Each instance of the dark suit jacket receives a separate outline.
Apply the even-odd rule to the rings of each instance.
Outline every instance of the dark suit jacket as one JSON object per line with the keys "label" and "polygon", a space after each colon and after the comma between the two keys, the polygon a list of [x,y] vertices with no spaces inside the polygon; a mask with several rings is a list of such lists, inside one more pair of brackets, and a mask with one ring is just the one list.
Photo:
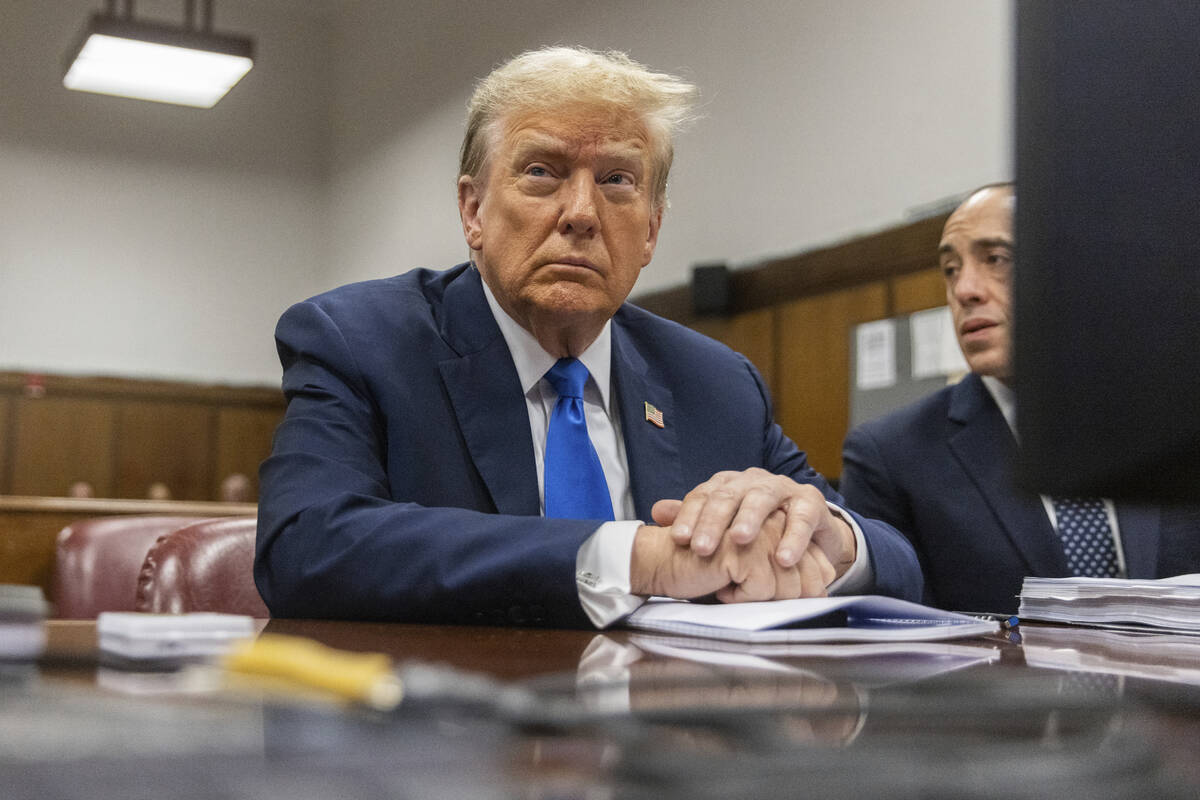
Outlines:
{"label": "dark suit jacket", "polygon": [[[845,441],[843,474],[839,487],[852,509],[889,522],[906,534],[917,549],[926,581],[926,603],[958,610],[1014,612],[1023,576],[1058,577],[1069,575],[1063,550],[1039,496],[1014,485],[1013,468],[1018,443],[982,380],[972,373],[957,385],[948,387],[886,417],[863,424],[851,432]],[[1200,570],[1200,536],[1195,511],[1117,503],[1116,512],[1129,578],[1161,577]]]}
{"label": "dark suit jacket", "polygon": [[[276,333],[288,409],[261,473],[261,493],[255,577],[273,616],[587,626],[575,583],[575,553],[599,522],[542,518],[526,403],[510,353],[486,302],[478,271],[466,264],[445,272],[418,270],[393,278],[346,286],[293,306],[281,318]],[[613,317],[611,365],[638,518],[649,520],[651,504],[661,498],[678,498],[719,470],[761,467],[817,485],[834,503],[840,500],[772,420],[768,393],[749,361],[718,343],[627,304]],[[880,592],[915,599],[921,594],[915,553],[901,535],[886,525],[862,520]],[[664,429],[644,420],[644,400],[663,411]]]}

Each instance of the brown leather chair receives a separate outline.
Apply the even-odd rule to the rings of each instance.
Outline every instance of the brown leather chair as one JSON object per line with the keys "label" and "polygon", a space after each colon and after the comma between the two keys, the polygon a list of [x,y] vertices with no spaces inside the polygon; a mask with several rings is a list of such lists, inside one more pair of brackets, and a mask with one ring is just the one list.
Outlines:
{"label": "brown leather chair", "polygon": [[57,540],[53,598],[56,617],[71,619],[94,619],[102,611],[135,611],[139,574],[147,553],[160,536],[200,519],[196,517],[172,516],[107,516],[74,522],[59,532]]}
{"label": "brown leather chair", "polygon": [[256,517],[226,517],[200,521],[180,528],[160,537],[146,554],[137,583],[136,611],[159,613],[179,613],[202,611],[243,614],[261,618],[269,617],[269,613],[255,586],[253,575]]}

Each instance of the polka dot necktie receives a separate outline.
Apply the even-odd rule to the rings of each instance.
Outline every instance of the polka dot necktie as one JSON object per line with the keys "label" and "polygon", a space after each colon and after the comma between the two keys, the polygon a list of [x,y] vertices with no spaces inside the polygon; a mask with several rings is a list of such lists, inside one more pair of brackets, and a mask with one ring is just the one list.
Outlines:
{"label": "polka dot necktie", "polygon": [[1059,536],[1063,544],[1069,570],[1073,576],[1100,577],[1118,577],[1119,567],[1111,528],[1103,501],[1096,498],[1052,498],[1057,519]]}
{"label": "polka dot necktie", "polygon": [[588,435],[583,400],[583,388],[589,375],[587,368],[576,358],[562,358],[544,375],[559,395],[552,413],[547,432],[544,466],[544,485],[545,517],[552,518],[592,519],[610,520],[614,518],[607,484],[599,459]]}

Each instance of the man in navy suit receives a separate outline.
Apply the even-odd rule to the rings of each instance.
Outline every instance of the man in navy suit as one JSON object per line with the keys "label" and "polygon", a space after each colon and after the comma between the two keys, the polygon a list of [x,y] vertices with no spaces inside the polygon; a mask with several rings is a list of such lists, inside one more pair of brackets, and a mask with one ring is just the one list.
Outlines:
{"label": "man in navy suit", "polygon": [[[928,603],[951,609],[1014,612],[1024,576],[1056,577],[1087,573],[1065,553],[1055,500],[1023,490],[1014,484],[1013,467],[1018,448],[1016,404],[1009,383],[1012,374],[1011,351],[1014,190],[1011,184],[998,184],[977,190],[948,217],[938,250],[959,345],[972,371],[959,382],[892,414],[857,427],[845,440],[841,492],[856,511],[891,522],[911,539],[922,562]],[[1116,575],[1138,578],[1162,577],[1200,569],[1200,542],[1193,511],[1104,502],[1105,536]]]}
{"label": "man in navy suit", "polygon": [[[767,388],[748,360],[707,338],[624,303],[640,271],[651,260],[662,218],[674,130],[687,114],[694,88],[670,75],[652,73],[620,54],[552,47],[516,57],[480,82],[471,102],[458,183],[458,205],[471,261],[446,271],[415,270],[397,277],[345,286],[291,307],[275,332],[289,407],[262,472],[255,580],[273,615],[441,622],[578,626],[611,624],[652,595],[737,601],[823,595],[829,591],[879,592],[917,599],[921,579],[913,549],[894,528],[852,514],[773,421]],[[585,367],[581,416],[600,468],[602,511],[585,520],[547,513],[549,447],[561,398],[547,371],[577,361]]]}

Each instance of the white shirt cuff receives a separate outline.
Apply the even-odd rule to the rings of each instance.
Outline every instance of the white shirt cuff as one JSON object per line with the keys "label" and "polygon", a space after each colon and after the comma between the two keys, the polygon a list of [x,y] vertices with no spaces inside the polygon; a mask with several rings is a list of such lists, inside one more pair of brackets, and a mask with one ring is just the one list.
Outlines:
{"label": "white shirt cuff", "polygon": [[840,507],[827,501],[827,505],[831,513],[843,520],[852,528],[856,542],[856,559],[844,574],[831,583],[827,589],[829,595],[844,595],[861,594],[874,584],[873,568],[863,532],[853,516]]}
{"label": "white shirt cuff", "polygon": [[642,522],[634,520],[605,522],[578,549],[576,563],[576,581],[581,605],[593,624],[603,629],[624,617],[643,604],[644,598],[630,593],[630,571],[634,538]]}

